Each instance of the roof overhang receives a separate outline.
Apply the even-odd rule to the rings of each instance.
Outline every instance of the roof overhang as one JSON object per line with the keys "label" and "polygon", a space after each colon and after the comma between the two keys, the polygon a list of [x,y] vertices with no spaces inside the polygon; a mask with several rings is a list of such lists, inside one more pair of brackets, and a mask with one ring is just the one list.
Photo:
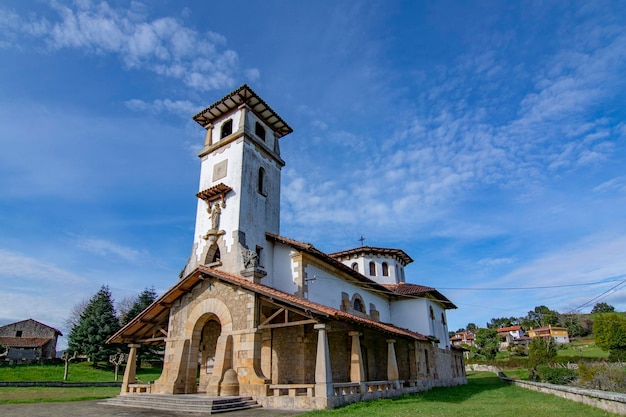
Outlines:
{"label": "roof overhang", "polygon": [[193,120],[204,127],[215,122],[215,121],[236,110],[242,105],[246,105],[262,120],[274,131],[278,138],[282,137],[294,131],[274,110],[261,99],[248,85],[244,84],[236,90],[227,95],[220,100],[203,110],[194,116]]}

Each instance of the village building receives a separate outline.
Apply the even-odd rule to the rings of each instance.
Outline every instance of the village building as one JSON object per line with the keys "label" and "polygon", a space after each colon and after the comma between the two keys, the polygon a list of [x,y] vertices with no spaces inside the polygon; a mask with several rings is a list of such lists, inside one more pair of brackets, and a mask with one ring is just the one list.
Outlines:
{"label": "village building", "polygon": [[507,350],[508,347],[514,344],[521,339],[524,335],[523,329],[518,324],[513,326],[497,328],[497,333],[500,339],[500,350]]}
{"label": "village building", "polygon": [[58,336],[62,336],[61,331],[32,319],[28,319],[5,325],[0,327],[0,345],[6,349],[0,356],[3,360],[12,363],[25,363],[48,359],[56,358],[56,347]]}
{"label": "village building", "polygon": [[[203,148],[200,152],[201,167],[195,230],[191,254],[177,282],[150,306],[108,340],[113,343],[127,343],[131,347],[121,395],[142,391],[163,394],[205,393],[209,396],[251,396],[262,406],[272,408],[322,409],[356,401],[395,396],[441,386],[466,384],[462,349],[449,344],[446,311],[457,307],[436,289],[406,282],[404,268],[414,260],[401,249],[363,246],[329,255],[308,244],[280,235],[280,183],[282,166],[279,141],[293,129],[246,84],[194,116],[194,120],[207,130]],[[140,344],[165,344],[163,375],[148,387],[134,384],[134,361]]]}
{"label": "village building", "polygon": [[449,339],[452,345],[460,347],[464,345],[470,347],[475,347],[475,333],[468,331],[464,331],[462,332],[457,332],[454,336]]}
{"label": "village building", "polygon": [[557,327],[549,325],[544,327],[533,329],[532,328],[528,330],[528,337],[532,339],[540,337],[546,340],[552,340],[556,344],[563,344],[570,343],[570,341],[568,333],[568,329],[565,327]]}

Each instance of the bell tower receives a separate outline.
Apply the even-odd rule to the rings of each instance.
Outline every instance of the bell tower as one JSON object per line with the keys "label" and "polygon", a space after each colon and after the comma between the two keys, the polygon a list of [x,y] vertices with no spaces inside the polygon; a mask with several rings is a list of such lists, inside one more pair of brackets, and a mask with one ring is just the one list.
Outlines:
{"label": "bell tower", "polygon": [[198,155],[201,159],[201,167],[195,230],[192,252],[187,264],[181,274],[181,278],[192,272],[199,265],[207,265],[257,281],[263,278],[273,254],[266,240],[266,232],[279,234],[281,169],[285,164],[280,155],[279,139],[293,131],[249,86],[243,85],[192,118],[206,130],[204,146]]}

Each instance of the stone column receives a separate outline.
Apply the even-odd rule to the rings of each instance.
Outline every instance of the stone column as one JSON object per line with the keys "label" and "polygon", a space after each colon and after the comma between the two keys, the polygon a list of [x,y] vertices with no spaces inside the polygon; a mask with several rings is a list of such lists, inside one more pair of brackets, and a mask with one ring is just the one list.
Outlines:
{"label": "stone column", "polygon": [[332,373],[327,335],[327,324],[316,324],[313,329],[318,330],[318,337],[315,376],[315,396],[325,398],[333,396],[332,381]]}
{"label": "stone column", "polygon": [[387,375],[387,379],[391,381],[396,381],[396,388],[399,388],[398,384],[399,376],[399,372],[396,358],[395,349],[395,339],[387,339],[388,347]]}
{"label": "stone column", "polygon": [[350,381],[354,383],[363,383],[365,380],[364,367],[361,348],[360,343],[360,337],[362,333],[356,331],[352,331],[347,334],[352,337],[351,354],[350,377]]}
{"label": "stone column", "polygon": [[137,349],[142,345],[138,344],[129,344],[128,346],[130,349],[124,374],[120,395],[128,395],[129,384],[135,383],[136,379],[136,367]]}
{"label": "stone column", "polygon": [[205,128],[207,131],[205,138],[204,147],[208,147],[212,145],[212,136],[213,124],[208,124]]}

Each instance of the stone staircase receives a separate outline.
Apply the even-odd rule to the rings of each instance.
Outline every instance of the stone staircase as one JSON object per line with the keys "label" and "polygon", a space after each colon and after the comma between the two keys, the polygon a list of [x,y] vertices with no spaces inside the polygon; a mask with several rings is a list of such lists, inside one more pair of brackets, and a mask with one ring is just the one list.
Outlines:
{"label": "stone staircase", "polygon": [[214,414],[262,407],[251,397],[209,397],[205,395],[191,394],[170,395],[158,394],[138,394],[136,395],[130,395],[120,396],[108,399],[99,403],[105,405],[149,409],[165,411],[173,411],[183,413],[193,413]]}

